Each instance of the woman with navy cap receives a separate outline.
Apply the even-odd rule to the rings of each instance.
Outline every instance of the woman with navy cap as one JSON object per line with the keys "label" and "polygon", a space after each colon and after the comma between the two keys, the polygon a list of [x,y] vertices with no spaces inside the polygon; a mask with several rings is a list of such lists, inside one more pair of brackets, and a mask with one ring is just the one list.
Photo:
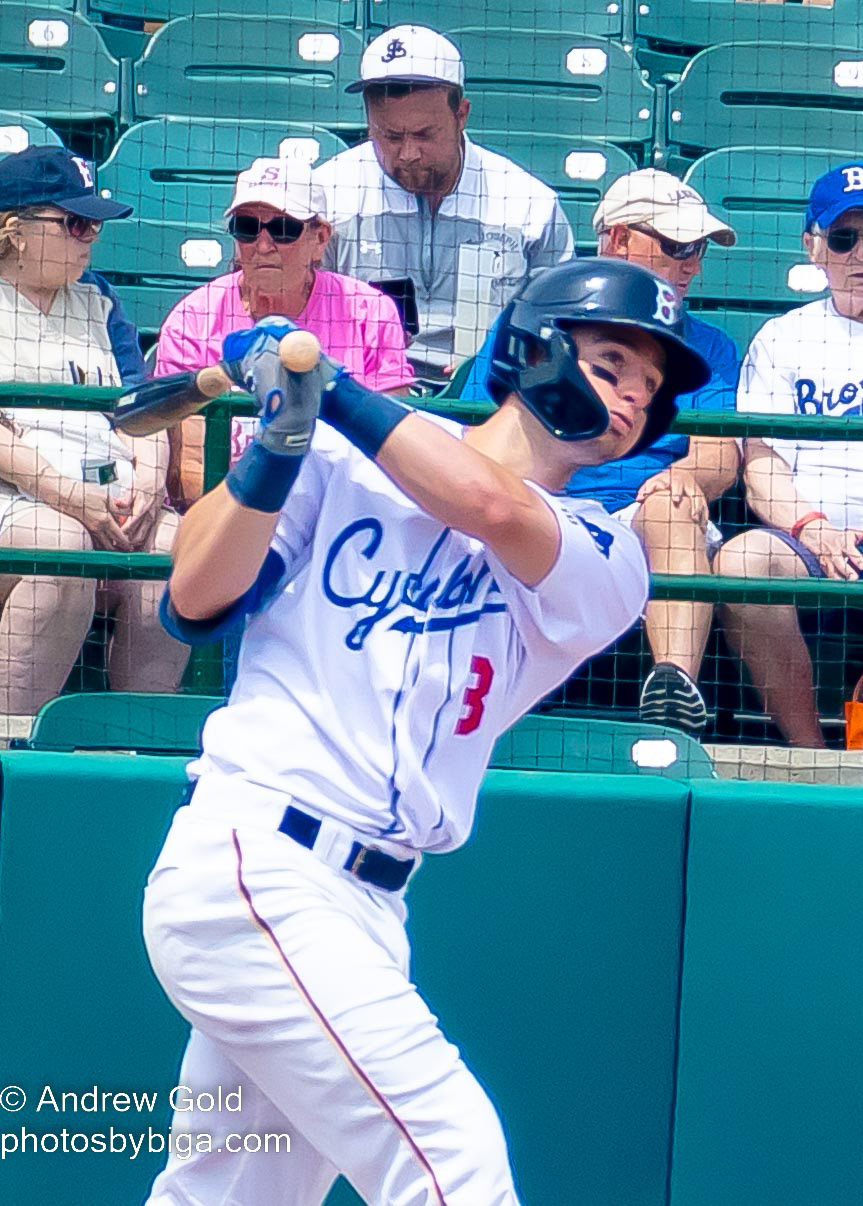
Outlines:
{"label": "woman with navy cap", "polygon": [[[112,287],[89,268],[92,248],[104,221],[128,217],[132,207],[97,196],[88,163],[61,147],[33,147],[0,160],[0,381],[111,386],[136,382],[146,375],[135,329],[126,319]],[[106,414],[42,408],[0,409],[0,547],[85,550],[168,551],[177,518],[164,508],[167,443],[164,435],[135,440],[115,433]],[[158,622],[159,584],[0,574],[0,713],[29,717],[62,689],[97,609],[117,616],[108,657],[110,681],[115,689],[166,691],[176,689],[186,661],[187,651],[164,634]]]}

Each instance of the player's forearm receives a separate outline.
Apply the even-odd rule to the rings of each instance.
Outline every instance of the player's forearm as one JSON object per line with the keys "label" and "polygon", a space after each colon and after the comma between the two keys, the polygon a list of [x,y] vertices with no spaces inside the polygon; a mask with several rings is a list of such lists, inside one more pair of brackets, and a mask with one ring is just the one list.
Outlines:
{"label": "player's forearm", "polygon": [[170,589],[174,609],[188,620],[206,620],[218,615],[244,594],[254,583],[269,549],[279,516],[244,507],[234,498],[222,482],[218,487],[197,501],[182,519],[173,551],[173,568]]}
{"label": "player's forearm", "polygon": [[808,511],[817,510],[810,502],[801,497],[795,486],[792,472],[786,461],[776,452],[760,440],[747,440],[744,474],[747,501],[752,509],[766,525],[789,532],[797,520]]}

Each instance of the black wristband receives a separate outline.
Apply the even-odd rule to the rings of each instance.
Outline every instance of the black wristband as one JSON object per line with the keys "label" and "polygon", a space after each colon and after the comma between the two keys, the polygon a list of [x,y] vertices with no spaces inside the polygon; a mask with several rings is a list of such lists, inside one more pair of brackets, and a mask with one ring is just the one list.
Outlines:
{"label": "black wristband", "polygon": [[301,467],[304,457],[300,455],[288,455],[272,452],[255,439],[229,471],[224,481],[232,496],[245,507],[270,514],[280,511],[286,500]]}
{"label": "black wristband", "polygon": [[371,459],[375,459],[382,445],[395,427],[413,411],[410,407],[384,394],[375,393],[358,383],[351,376],[343,375],[330,382],[322,391],[320,417],[341,432],[361,451]]}

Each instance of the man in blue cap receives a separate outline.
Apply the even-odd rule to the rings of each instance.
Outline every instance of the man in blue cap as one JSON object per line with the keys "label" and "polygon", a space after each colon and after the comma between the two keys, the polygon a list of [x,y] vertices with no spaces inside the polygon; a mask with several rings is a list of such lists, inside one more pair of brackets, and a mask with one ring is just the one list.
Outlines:
{"label": "man in blue cap", "polygon": [[[817,180],[809,198],[803,241],[810,261],[823,270],[831,294],[766,322],[754,339],[742,365],[737,404],[739,412],[832,416],[863,415],[863,158],[832,169]],[[859,441],[801,441],[751,438],[744,441],[744,476],[749,504],[767,526],[736,536],[719,553],[716,568],[721,574],[858,580],[863,572],[863,444]],[[730,644],[745,661],[767,711],[792,745],[824,746],[816,708],[811,661],[794,606],[734,604],[725,608],[725,631]]]}

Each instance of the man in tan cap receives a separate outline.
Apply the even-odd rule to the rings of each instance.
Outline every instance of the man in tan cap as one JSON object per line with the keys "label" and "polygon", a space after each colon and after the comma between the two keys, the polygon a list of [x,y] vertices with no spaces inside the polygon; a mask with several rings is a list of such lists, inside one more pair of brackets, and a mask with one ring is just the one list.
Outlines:
{"label": "man in tan cap", "polygon": [[[735,482],[740,464],[734,440],[670,435],[633,457],[578,471],[566,488],[574,497],[595,499],[638,532],[654,573],[710,574],[711,561],[723,538],[708,518],[708,505]],[[598,255],[624,259],[654,271],[668,282],[679,300],[684,301],[711,242],[728,247],[737,240],[733,230],[712,214],[700,194],[672,174],[649,168],[625,174],[611,185],[594,213],[593,224],[599,240]],[[708,710],[696,684],[714,610],[708,602],[652,601],[646,612],[646,630],[655,664],[642,689],[639,705],[642,720],[673,726],[698,737],[706,727]],[[734,343],[718,328],[698,320],[683,309],[684,338],[710,365],[713,375],[706,387],[678,398],[679,409],[735,410],[740,357]],[[489,398],[485,386],[494,334],[486,342],[460,394],[463,399]]]}

